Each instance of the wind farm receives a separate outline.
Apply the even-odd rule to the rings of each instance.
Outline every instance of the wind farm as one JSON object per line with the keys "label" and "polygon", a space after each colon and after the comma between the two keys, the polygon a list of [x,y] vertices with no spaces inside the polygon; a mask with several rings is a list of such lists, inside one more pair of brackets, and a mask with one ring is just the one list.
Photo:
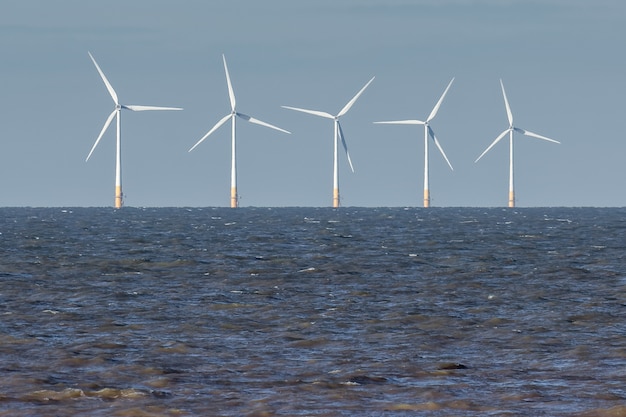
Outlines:
{"label": "wind farm", "polygon": [[239,207],[239,195],[237,189],[237,170],[236,147],[236,118],[238,117],[248,122],[267,127],[288,134],[291,132],[237,111],[236,108],[236,100],[226,60],[225,55],[222,55],[223,63],[226,77],[228,92],[231,108],[231,112],[218,121],[207,133],[190,148],[188,152],[192,151],[200,144],[229,120],[231,120],[231,182],[230,207],[235,208]]}
{"label": "wind farm", "polygon": [[115,193],[114,208],[120,208],[123,206],[121,155],[121,112],[123,109],[133,111],[155,111],[182,110],[182,108],[174,107],[166,107],[139,105],[127,105],[121,104],[115,91],[102,70],[90,52],[87,52],[94,64],[115,104],[115,107],[108,117],[101,131],[91,149],[86,159],[87,162],[115,117],[117,122],[116,145],[115,185]]}
{"label": "wind farm", "polygon": [[450,162],[438,140],[433,130],[430,126],[430,122],[434,119],[437,114],[440,107],[454,80],[453,77],[438,101],[425,121],[418,120],[414,119],[410,120],[384,121],[374,122],[376,124],[412,125],[424,125],[424,178],[423,201],[423,207],[430,207],[431,202],[429,180],[429,138],[431,138],[439,150],[441,154],[447,163],[451,170],[453,170],[452,164]]}
{"label": "wind farm", "polygon": [[[236,118],[284,133],[290,134],[291,132],[238,111],[235,95],[225,55],[222,53],[222,58],[230,106],[230,112],[224,116],[187,151],[191,152],[227,122],[231,120],[231,167],[230,208],[238,208],[240,199],[237,187],[237,161]],[[91,53],[88,53],[115,105],[114,109],[109,115],[86,159],[88,162],[115,117],[117,124],[116,147],[115,186],[114,208],[121,208],[124,204],[124,195],[122,191],[121,140],[122,135],[121,122],[121,111],[183,110],[179,107],[169,107],[121,104],[116,92]],[[355,172],[340,118],[347,114],[376,77],[372,77],[335,115],[329,112],[289,106],[280,106],[282,108],[333,120],[333,179],[332,208],[341,207],[338,175],[339,141],[343,147],[350,170]],[[452,78],[428,115],[425,119],[412,119],[377,121],[373,124],[404,125],[413,125],[424,126],[424,172],[423,207],[427,208],[431,206],[430,176],[429,171],[430,164],[429,147],[432,141],[450,169],[454,169],[431,125],[456,79]],[[553,139],[518,127],[513,124],[513,117],[502,79],[499,79],[505,106],[509,127],[499,134],[496,138],[480,155],[474,162],[477,162],[508,134],[509,138],[509,190],[508,207],[515,207],[516,203],[514,185],[514,132],[519,133],[523,135],[555,143],[561,143]]]}
{"label": "wind farm", "polygon": [[351,170],[354,174],[354,168],[351,160],[343,131],[339,119],[348,112],[357,100],[363,93],[368,86],[372,83],[375,78],[373,76],[346,105],[335,115],[322,111],[312,110],[288,106],[282,106],[283,108],[305,113],[333,120],[334,131],[333,142],[333,147],[334,151],[333,156],[333,190],[332,207],[336,208],[340,206],[340,198],[338,180],[338,141],[340,138]]}
{"label": "wind farm", "polygon": [[509,184],[508,207],[515,207],[514,174],[514,132],[520,133],[526,136],[535,138],[554,143],[560,144],[560,142],[555,140],[521,128],[519,128],[513,125],[513,115],[506,94],[502,79],[500,79],[500,83],[505,105],[509,127],[502,132],[483,152],[475,161],[475,164],[477,162],[502,139],[508,134],[509,136]]}

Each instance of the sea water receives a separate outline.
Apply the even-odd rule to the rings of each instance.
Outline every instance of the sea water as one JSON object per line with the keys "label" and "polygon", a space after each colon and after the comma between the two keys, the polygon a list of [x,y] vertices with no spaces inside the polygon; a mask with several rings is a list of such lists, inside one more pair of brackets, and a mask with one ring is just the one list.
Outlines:
{"label": "sea water", "polygon": [[599,208],[342,208],[123,208],[0,208],[0,416],[381,416],[394,415],[471,416],[626,416],[626,208]]}

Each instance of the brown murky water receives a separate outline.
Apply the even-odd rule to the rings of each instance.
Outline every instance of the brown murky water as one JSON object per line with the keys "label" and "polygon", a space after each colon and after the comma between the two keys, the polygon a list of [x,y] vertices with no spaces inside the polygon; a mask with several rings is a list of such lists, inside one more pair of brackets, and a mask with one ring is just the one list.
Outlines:
{"label": "brown murky water", "polygon": [[0,416],[381,416],[394,415],[471,416],[626,416],[626,209],[324,209],[302,208],[258,209],[48,209],[0,208]]}

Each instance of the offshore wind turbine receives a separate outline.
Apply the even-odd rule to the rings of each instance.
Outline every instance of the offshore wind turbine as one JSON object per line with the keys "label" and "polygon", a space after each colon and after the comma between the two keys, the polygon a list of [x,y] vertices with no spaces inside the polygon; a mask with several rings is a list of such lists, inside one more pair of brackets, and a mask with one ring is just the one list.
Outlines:
{"label": "offshore wind turbine", "polygon": [[116,149],[115,192],[114,208],[121,208],[123,204],[122,182],[121,175],[121,109],[136,111],[165,110],[182,110],[182,108],[174,107],[164,107],[137,105],[126,105],[120,104],[117,94],[90,52],[87,52],[94,64],[115,104],[115,108],[108,117],[102,129],[86,159],[88,161],[102,137],[114,118],[116,118],[117,124]]}
{"label": "offshore wind turbine", "polygon": [[349,154],[343,131],[340,124],[339,119],[349,111],[359,97],[376,77],[372,77],[358,93],[342,108],[340,112],[335,115],[326,112],[299,108],[287,106],[281,106],[284,108],[306,113],[333,120],[334,128],[334,147],[333,170],[333,207],[336,208],[340,206],[340,200],[338,182],[338,139],[340,138],[348,160],[352,173],[354,170]]}
{"label": "offshore wind turbine", "polygon": [[429,136],[433,141],[446,161],[451,170],[454,170],[438,140],[429,124],[435,117],[444,99],[454,80],[454,78],[452,78],[447,87],[438,101],[425,121],[417,120],[407,120],[389,121],[373,122],[379,124],[413,125],[424,125],[424,182],[423,203],[424,207],[430,207],[429,171]]}
{"label": "offshore wind turbine", "polygon": [[508,207],[515,207],[514,178],[514,172],[513,168],[514,164],[513,151],[513,136],[514,132],[517,132],[527,136],[559,144],[560,142],[549,138],[514,126],[513,123],[513,117],[502,80],[501,78],[500,82],[506,110],[509,123],[509,127],[500,134],[474,162],[477,162],[497,143],[509,133],[509,146],[510,150],[509,155],[509,194]]}
{"label": "offshore wind turbine", "polygon": [[236,137],[235,133],[236,117],[241,118],[246,121],[263,126],[289,134],[291,132],[236,111],[236,101],[229,73],[225,57],[223,54],[223,63],[226,76],[229,97],[231,108],[231,112],[218,121],[196,144],[189,149],[189,153],[194,149],[214,132],[230,119],[232,123],[231,130],[231,193],[230,204],[231,208],[237,208],[239,205],[239,196],[237,190],[236,150]]}

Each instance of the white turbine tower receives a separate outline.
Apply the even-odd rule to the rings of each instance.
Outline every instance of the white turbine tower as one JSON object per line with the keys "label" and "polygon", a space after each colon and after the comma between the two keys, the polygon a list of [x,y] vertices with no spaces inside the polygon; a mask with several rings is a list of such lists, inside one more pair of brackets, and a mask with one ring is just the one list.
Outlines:
{"label": "white turbine tower", "polygon": [[223,61],[231,107],[231,112],[225,116],[214,125],[194,146],[189,149],[189,153],[194,149],[214,132],[230,119],[232,121],[231,140],[231,200],[231,208],[237,208],[239,204],[239,197],[237,191],[236,149],[235,120],[239,117],[249,122],[263,126],[289,134],[290,132],[242,113],[236,112],[236,101],[225,57],[223,54]]}
{"label": "white turbine tower", "polygon": [[311,110],[287,106],[281,106],[284,108],[306,113],[321,117],[327,118],[333,120],[334,126],[334,148],[333,171],[333,207],[339,207],[340,203],[338,180],[338,139],[340,138],[346,154],[352,172],[354,172],[353,166],[349,154],[343,131],[338,119],[347,113],[359,97],[375,78],[373,76],[365,85],[341,110],[336,116],[329,113],[321,111]]}
{"label": "white turbine tower", "polygon": [[509,127],[500,134],[474,162],[477,162],[497,143],[509,133],[509,145],[510,149],[509,156],[509,194],[508,207],[515,207],[514,181],[513,160],[513,136],[514,132],[518,132],[524,135],[559,144],[560,142],[532,132],[513,126],[513,117],[505,91],[502,80],[500,78],[500,82],[505,104],[508,119],[509,123]]}
{"label": "white turbine tower", "polygon": [[454,80],[454,77],[450,82],[437,103],[426,120],[427,121],[415,120],[405,120],[391,121],[373,122],[379,124],[413,125],[424,125],[424,184],[423,203],[424,207],[430,207],[429,171],[429,137],[432,139],[449,166],[453,171],[453,168],[438,140],[429,124],[435,117],[444,99]]}
{"label": "white turbine tower", "polygon": [[123,204],[123,199],[121,175],[121,110],[124,109],[134,111],[165,110],[182,110],[182,108],[172,107],[162,107],[138,105],[124,105],[119,103],[118,96],[101,69],[89,51],[88,53],[90,57],[97,69],[103,81],[115,104],[115,108],[108,117],[97,139],[91,149],[86,159],[88,161],[105,132],[115,116],[117,120],[116,160],[115,196],[114,208],[121,208]]}

